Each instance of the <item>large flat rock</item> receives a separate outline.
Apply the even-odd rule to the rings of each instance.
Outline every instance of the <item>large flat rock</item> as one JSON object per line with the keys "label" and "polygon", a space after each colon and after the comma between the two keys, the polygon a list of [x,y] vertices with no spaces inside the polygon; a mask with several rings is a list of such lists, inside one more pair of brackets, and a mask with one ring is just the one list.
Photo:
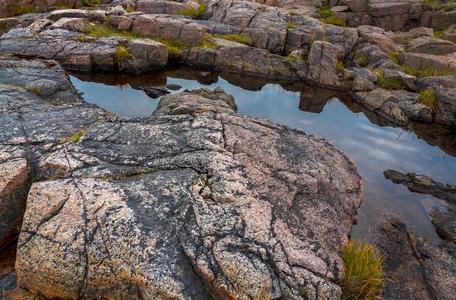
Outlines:
{"label": "large flat rock", "polygon": [[[106,118],[90,126],[77,143],[67,142],[55,146],[35,164],[37,182],[33,183],[27,201],[27,208],[19,240],[16,266],[19,285],[48,297],[67,298],[131,297],[204,299],[209,298],[255,298],[336,299],[342,294],[337,282],[341,278],[344,266],[339,253],[347,240],[361,200],[361,180],[352,161],[326,141],[274,123],[233,114],[233,101],[221,91],[212,92],[203,90],[164,97],[155,116],[143,119]],[[217,99],[226,99],[219,104],[224,112],[216,110]],[[186,108],[179,112],[179,99]],[[196,103],[194,110],[186,103]]]}

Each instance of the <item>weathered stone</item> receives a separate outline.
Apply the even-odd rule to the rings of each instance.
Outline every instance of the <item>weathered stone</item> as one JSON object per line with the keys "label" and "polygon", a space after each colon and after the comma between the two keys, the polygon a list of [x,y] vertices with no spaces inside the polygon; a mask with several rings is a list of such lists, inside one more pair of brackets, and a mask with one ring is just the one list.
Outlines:
{"label": "weathered stone", "polygon": [[399,53],[397,57],[400,64],[404,64],[416,69],[432,69],[443,70],[456,71],[456,55],[452,54],[446,55],[435,55],[419,53]]}
{"label": "weathered stone", "polygon": [[438,198],[443,199],[456,204],[456,186],[443,184],[439,182],[436,182],[431,178],[422,174],[410,173],[405,174],[398,171],[392,170],[388,170],[384,172],[385,177],[395,183],[405,185],[410,191],[414,192],[432,195]]}
{"label": "weathered stone", "polygon": [[307,78],[308,80],[323,86],[339,86],[340,84],[339,77],[337,73],[337,63],[339,58],[341,57],[340,48],[330,43],[322,41],[317,41],[312,44],[309,55],[308,60],[308,74]]}
{"label": "weathered stone", "polygon": [[168,51],[166,46],[158,42],[148,39],[135,39],[128,41],[128,48],[132,54],[135,58],[134,64],[132,67],[136,69],[136,73],[139,73],[153,70],[162,69],[167,65],[168,61]]}
{"label": "weathered stone", "polygon": [[405,2],[397,2],[389,3],[385,2],[383,3],[377,3],[369,4],[368,7],[369,14],[370,14],[375,17],[381,17],[395,15],[402,15],[408,13],[408,12],[410,8],[410,4]]}
{"label": "weathered stone", "polygon": [[168,39],[179,40],[188,45],[193,46],[201,44],[206,37],[207,31],[208,31],[206,27],[185,18],[176,18],[160,15],[140,15],[135,17],[132,23],[132,30],[138,33],[154,37],[160,37]]}
{"label": "weathered stone", "polygon": [[383,29],[376,27],[364,25],[358,27],[358,32],[361,38],[365,40],[371,44],[376,45],[383,51],[386,53],[399,52],[400,50],[398,46],[386,35]]}
{"label": "weathered stone", "polygon": [[213,112],[234,113],[237,109],[234,98],[226,93],[221,89],[215,89],[213,92],[206,89],[203,89],[190,92],[185,92],[177,96],[173,95],[162,98],[159,103],[153,115],[170,115],[191,114]]}
{"label": "weathered stone", "polygon": [[141,11],[147,14],[175,14],[179,12],[189,8],[190,6],[184,3],[174,1],[158,0],[140,0],[136,2],[136,6],[137,10]]}
{"label": "weathered stone", "polygon": [[367,0],[346,0],[347,4],[352,11],[355,12],[359,12],[366,11],[367,9]]}
{"label": "weathered stone", "polygon": [[[0,247],[10,240],[13,234],[17,234],[25,207],[25,200],[29,185],[29,165],[23,148],[15,146],[6,146],[2,145],[0,148],[0,221]],[[3,87],[0,83],[0,89]]]}
{"label": "weathered stone", "polygon": [[[360,181],[351,162],[325,142],[276,124],[225,113],[197,112],[199,105],[189,107],[195,115],[159,116],[142,120],[114,119],[91,127],[79,143],[62,145],[40,163],[40,174],[58,174],[61,179],[47,180],[34,184],[29,194],[27,210],[19,243],[17,270],[19,285],[37,291],[48,297],[92,297],[107,296],[130,297],[136,295],[172,295],[179,298],[205,299],[209,297],[207,290],[220,297],[253,297],[338,298],[341,290],[333,282],[340,278],[343,264],[338,253],[347,239],[352,220],[360,199]],[[323,225],[335,221],[339,224],[322,231]],[[190,92],[167,97],[191,97]],[[312,166],[314,159],[318,159],[318,173]],[[210,92],[200,91],[195,94],[201,96]],[[284,184],[293,179],[293,185]]]}
{"label": "weathered stone", "polygon": [[358,68],[354,77],[352,86],[352,90],[355,91],[370,91],[376,88],[376,86],[374,82],[376,82],[377,78],[377,76],[373,72],[366,68]]}
{"label": "weathered stone", "polygon": [[417,79],[416,82],[417,87],[421,89],[425,89],[429,87],[437,88],[437,87],[441,86],[445,88],[456,88],[456,76],[433,76],[429,77],[426,77]]}
{"label": "weathered stone", "polygon": [[276,54],[281,54],[284,49],[287,32],[287,15],[284,11],[277,8],[268,7],[254,2],[246,1],[241,1],[227,0],[225,1],[211,0],[207,2],[207,9],[206,13],[209,20],[238,28],[239,33],[249,35],[252,39],[254,46],[260,48],[267,49]]}
{"label": "weathered stone", "polygon": [[408,232],[405,225],[396,219],[385,222],[377,238],[377,246],[384,252],[386,259],[386,265],[385,270],[387,278],[382,293],[382,298],[387,299],[452,299],[456,289],[454,283],[456,279],[456,258],[450,255],[444,250],[433,246],[421,238]]}
{"label": "weathered stone", "polygon": [[452,42],[440,39],[429,37],[421,37],[413,40],[409,42],[408,47],[408,52],[421,53],[439,55],[443,55],[452,53],[456,52],[456,45]]}
{"label": "weathered stone", "polygon": [[370,92],[357,92],[354,96],[354,100],[359,103],[367,109],[375,112],[389,121],[399,125],[406,125],[409,119],[419,121],[430,123],[432,122],[432,108],[429,107],[419,102],[419,95],[417,94],[401,90],[395,91],[390,91],[378,88]]}
{"label": "weathered stone", "polygon": [[118,15],[118,16],[126,14],[127,12],[122,5],[118,5],[114,7],[110,10],[109,9],[109,14],[112,15]]}
{"label": "weathered stone", "polygon": [[65,29],[69,30],[74,31],[84,32],[86,27],[86,23],[85,19],[77,18],[62,18],[60,19],[50,26],[51,29]]}
{"label": "weathered stone", "polygon": [[448,126],[454,126],[456,123],[456,88],[449,88],[447,89],[440,86],[436,89],[437,97],[437,108],[436,121],[440,123],[444,124]]}

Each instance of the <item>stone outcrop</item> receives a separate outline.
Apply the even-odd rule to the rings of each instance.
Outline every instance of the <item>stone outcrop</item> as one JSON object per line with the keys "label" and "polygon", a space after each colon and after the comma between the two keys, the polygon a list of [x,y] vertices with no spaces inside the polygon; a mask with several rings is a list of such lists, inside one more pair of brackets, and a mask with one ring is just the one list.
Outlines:
{"label": "stone outcrop", "polygon": [[[0,37],[0,53],[14,54],[29,57],[38,57],[48,59],[55,59],[61,62],[64,67],[70,69],[87,71],[96,70],[111,71],[116,70],[127,72],[138,73],[153,70],[161,69],[167,65],[168,59],[168,54],[166,46],[158,42],[151,40],[140,39],[128,40],[118,37],[95,38],[85,37],[83,33],[59,28],[48,28],[53,22],[44,20],[35,22],[26,28],[13,29]],[[122,57],[117,54],[119,47],[125,47],[129,52],[129,57]],[[75,19],[71,19],[73,23]]]}
{"label": "stone outcrop", "polygon": [[358,92],[354,94],[354,100],[370,111],[374,111],[381,116],[391,122],[398,125],[406,125],[411,120],[431,123],[433,119],[433,112],[431,108],[421,103],[420,103],[418,94],[401,90],[397,91],[391,91],[379,88],[369,92]]}
{"label": "stone outcrop", "polygon": [[415,0],[388,1],[386,0],[346,0],[347,6],[341,6],[333,7],[333,10],[339,18],[346,20],[347,25],[355,27],[359,25],[371,25],[394,31],[404,30],[421,26],[432,27],[437,29],[447,27],[456,22],[456,11],[454,5],[448,3],[444,1],[435,1],[431,5]]}
{"label": "stone outcrop", "polygon": [[385,177],[395,183],[404,185],[411,191],[419,193],[429,194],[441,199],[451,202],[456,203],[456,186],[443,184],[439,182],[436,182],[431,178],[422,174],[410,173],[405,174],[398,171],[392,170],[388,170],[384,172]]}
{"label": "stone outcrop", "polygon": [[29,165],[26,156],[22,147],[18,146],[2,146],[0,149],[0,219],[2,220],[0,226],[0,248],[11,239],[13,234],[17,234],[19,230],[20,224],[25,207],[25,199],[27,195],[29,180]]}
{"label": "stone outcrop", "polygon": [[449,248],[445,249],[436,247],[427,242],[419,236],[408,232],[405,225],[396,219],[393,219],[386,222],[381,228],[378,235],[376,244],[382,252],[386,254],[385,269],[387,279],[381,295],[383,299],[452,299],[456,289],[454,283],[456,280],[456,255],[448,252]]}
{"label": "stone outcrop", "polygon": [[[1,85],[4,90],[0,99],[8,109],[0,115],[2,153],[13,147],[23,147],[34,179],[28,195],[27,207],[19,241],[16,265],[18,285],[47,297],[73,298],[124,297],[164,298],[169,297],[203,299],[212,296],[223,298],[239,297],[266,298],[288,297],[299,298],[338,298],[342,292],[337,284],[344,267],[339,253],[347,240],[361,200],[361,181],[352,162],[327,142],[275,123],[232,114],[236,103],[221,90],[178,93],[163,97],[154,116],[142,119],[112,117],[98,108],[82,102],[59,66],[50,61],[27,61],[3,58],[0,78],[9,83]],[[22,170],[24,166],[19,158],[15,170]]]}
{"label": "stone outcrop", "polygon": [[308,80],[324,86],[329,86],[331,87],[340,85],[339,77],[337,73],[337,64],[342,55],[339,48],[330,43],[322,41],[317,41],[312,44],[309,55],[308,60],[309,65],[307,79]]}
{"label": "stone outcrop", "polygon": [[7,58],[0,58],[0,101],[2,109],[0,116],[0,167],[0,216],[1,220],[0,233],[0,246],[18,231],[26,203],[27,192],[32,179],[33,163],[52,145],[58,144],[60,140],[93,123],[105,112],[83,103],[79,96],[74,90],[61,67],[50,61],[36,61],[30,62]]}

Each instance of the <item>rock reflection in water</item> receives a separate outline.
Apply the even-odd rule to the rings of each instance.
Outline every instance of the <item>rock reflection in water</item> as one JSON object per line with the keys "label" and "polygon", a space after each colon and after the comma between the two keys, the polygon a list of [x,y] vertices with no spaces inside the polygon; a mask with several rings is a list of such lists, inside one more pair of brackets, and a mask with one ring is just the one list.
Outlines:
{"label": "rock reflection in water", "polygon": [[[408,228],[436,244],[440,241],[430,220],[429,215],[433,208],[444,209],[446,204],[432,196],[415,194],[400,186],[393,184],[384,178],[383,171],[389,168],[393,169],[423,173],[443,182],[456,177],[456,141],[454,131],[425,124],[411,123],[408,128],[398,128],[374,114],[351,102],[347,94],[335,91],[309,87],[300,82],[272,82],[267,80],[233,74],[218,74],[190,68],[173,68],[163,72],[147,74],[140,76],[133,76],[105,74],[73,74],[72,80],[78,90],[84,92],[86,101],[98,104],[108,110],[127,116],[146,116],[151,114],[158,102],[139,91],[146,87],[178,84],[185,89],[210,88],[221,87],[234,96],[240,113],[264,118],[306,131],[307,133],[326,138],[356,161],[359,170],[364,179],[365,192],[363,204],[359,212],[359,221],[352,231],[354,235],[360,237],[365,236],[388,215],[397,215],[407,223]],[[111,86],[123,86],[123,94]]]}

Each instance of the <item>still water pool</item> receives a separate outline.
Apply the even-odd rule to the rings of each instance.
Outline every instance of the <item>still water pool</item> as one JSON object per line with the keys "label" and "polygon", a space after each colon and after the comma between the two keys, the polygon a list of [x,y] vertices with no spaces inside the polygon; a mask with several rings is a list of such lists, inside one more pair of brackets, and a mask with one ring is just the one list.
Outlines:
{"label": "still water pool", "polygon": [[166,84],[179,84],[183,89],[212,88],[220,87],[235,97],[239,113],[267,119],[301,129],[310,134],[328,139],[336,146],[354,159],[363,178],[365,191],[363,204],[359,212],[359,222],[353,229],[353,236],[359,238],[369,236],[376,225],[389,215],[395,215],[405,222],[411,231],[419,234],[434,243],[438,243],[439,239],[430,221],[429,212],[433,209],[445,210],[445,202],[428,195],[412,193],[402,186],[394,184],[384,178],[383,171],[393,169],[401,171],[422,173],[444,183],[456,183],[456,138],[449,133],[441,129],[420,124],[413,124],[407,129],[393,127],[349,101],[345,95],[332,91],[317,89],[301,84],[286,84],[278,82],[268,82],[258,78],[241,77],[231,74],[218,74],[186,69],[179,68],[171,70],[137,76],[130,76],[107,74],[72,74],[71,80],[87,102],[94,103],[107,110],[125,116],[143,117],[152,114],[160,99],[150,99],[141,89],[153,86],[162,86]]}

